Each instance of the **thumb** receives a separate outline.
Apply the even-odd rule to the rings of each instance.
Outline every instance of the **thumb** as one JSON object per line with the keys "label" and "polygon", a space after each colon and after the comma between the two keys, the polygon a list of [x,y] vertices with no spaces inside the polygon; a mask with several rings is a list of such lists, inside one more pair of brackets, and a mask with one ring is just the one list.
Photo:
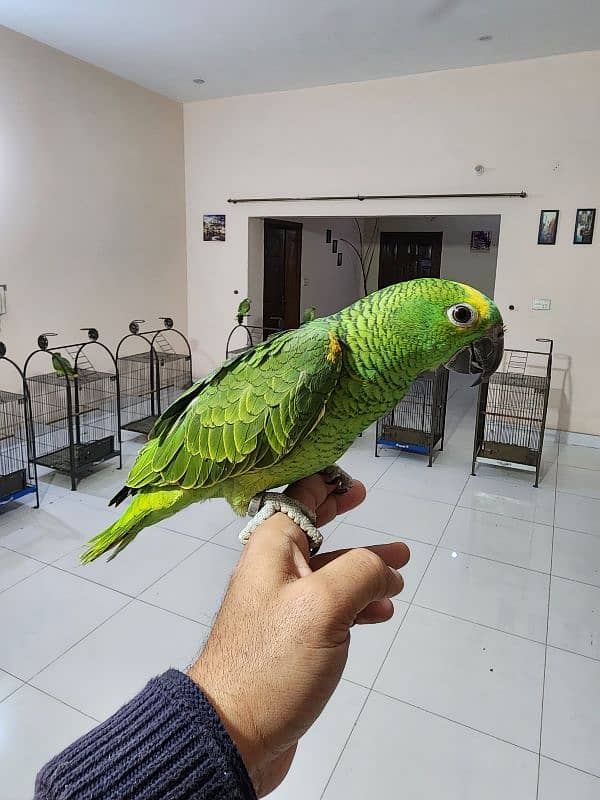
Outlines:
{"label": "thumb", "polygon": [[371,550],[364,548],[356,548],[343,553],[309,577],[325,608],[326,614],[335,625],[351,626],[362,611],[372,602],[395,596],[402,591],[404,584],[402,577],[396,570],[388,566],[380,556]]}

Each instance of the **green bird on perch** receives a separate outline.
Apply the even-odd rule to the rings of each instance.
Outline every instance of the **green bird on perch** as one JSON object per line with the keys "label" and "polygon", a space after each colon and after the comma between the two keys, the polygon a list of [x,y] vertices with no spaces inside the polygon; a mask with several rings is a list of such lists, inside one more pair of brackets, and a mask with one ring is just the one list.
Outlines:
{"label": "green bird on perch", "polygon": [[116,555],[145,527],[159,522],[191,504],[218,497],[225,498],[239,515],[259,511],[240,536],[244,542],[261,520],[278,510],[290,515],[308,535],[314,553],[323,541],[310,511],[284,494],[268,491],[320,471],[343,492],[352,480],[335,464],[359,434],[398,403],[420,372],[444,365],[458,372],[477,375],[477,383],[487,380],[500,364],[503,353],[504,330],[501,315],[493,301],[469,286],[442,279],[422,279],[399,283],[373,293],[337,313],[278,334],[227,361],[180,396],[157,421],[124,486],[110,502],[115,506],[132,496],[132,502],[117,521],[89,542],[81,560],[86,563],[111,550]]}
{"label": "green bird on perch", "polygon": [[59,352],[54,352],[52,355],[52,365],[55,371],[58,376],[73,379],[78,377],[77,373],[74,369],[69,360]]}
{"label": "green bird on perch", "polygon": [[236,316],[238,324],[242,324],[244,317],[248,315],[250,311],[251,307],[251,302],[250,298],[245,298],[239,304]]}
{"label": "green bird on perch", "polygon": [[316,315],[316,309],[315,305],[310,307],[306,308],[303,315],[303,319],[302,324],[305,324],[311,322],[315,319]]}

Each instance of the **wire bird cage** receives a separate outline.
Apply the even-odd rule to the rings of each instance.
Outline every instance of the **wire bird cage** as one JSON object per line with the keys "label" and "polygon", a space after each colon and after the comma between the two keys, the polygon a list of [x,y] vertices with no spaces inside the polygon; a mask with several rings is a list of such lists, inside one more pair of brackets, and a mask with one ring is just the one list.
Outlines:
{"label": "wire bird cage", "polygon": [[428,466],[432,466],[434,449],[438,446],[443,450],[448,387],[448,370],[442,366],[435,370],[422,373],[413,383],[403,398],[394,409],[380,418],[377,423],[375,447],[375,455],[379,456],[379,447],[390,447],[428,456]]}
{"label": "wire bird cage", "polygon": [[129,326],[129,333],[120,340],[116,353],[118,369],[120,377],[122,429],[148,435],[158,416],[186,389],[192,384],[192,366],[190,345],[184,334],[173,328],[173,320],[168,317],[162,317],[164,328],[141,332],[140,327],[146,320],[133,320]]}
{"label": "wire bird cage", "polygon": [[14,378],[10,385],[13,390],[0,390],[0,503],[3,504],[34,493],[36,502],[35,506],[39,508],[39,496],[36,464],[30,460],[30,453],[34,447],[34,442],[29,438],[31,414],[29,394],[21,368],[13,361],[6,357],[6,346],[0,341],[0,364],[9,364]]}
{"label": "wire bird cage", "polygon": [[[72,490],[76,489],[80,479],[91,472],[93,466],[108,459],[119,458],[119,469],[122,465],[121,454],[119,381],[115,358],[107,347],[98,341],[98,331],[94,328],[82,328],[88,332],[88,342],[50,348],[48,337],[57,335],[53,333],[41,334],[38,338],[38,349],[32,352],[25,362],[24,379],[29,394],[31,411],[30,428],[31,444],[29,458],[33,464],[57,470],[70,476]],[[53,355],[67,353],[73,370],[61,370],[54,366]],[[107,365],[105,369],[99,369],[94,364]]]}
{"label": "wire bird cage", "polygon": [[538,486],[551,378],[553,339],[537,339],[536,341],[550,345],[547,352],[506,349],[500,369],[492,375],[488,383],[482,383],[479,388],[472,466],[473,476],[477,462],[520,468],[535,472],[534,487]]}
{"label": "wire bird cage", "polygon": [[255,345],[263,341],[273,334],[281,332],[282,328],[266,327],[241,323],[235,325],[229,333],[226,345],[226,359],[246,351]]}

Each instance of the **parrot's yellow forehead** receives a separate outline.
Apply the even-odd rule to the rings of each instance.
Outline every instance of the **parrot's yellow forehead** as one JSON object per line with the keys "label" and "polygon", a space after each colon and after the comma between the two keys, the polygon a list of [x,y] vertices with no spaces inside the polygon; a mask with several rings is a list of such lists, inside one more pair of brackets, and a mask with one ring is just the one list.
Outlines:
{"label": "parrot's yellow forehead", "polygon": [[490,304],[487,298],[482,293],[467,284],[458,283],[465,291],[464,301],[472,306],[477,310],[479,319],[485,321],[490,315]]}

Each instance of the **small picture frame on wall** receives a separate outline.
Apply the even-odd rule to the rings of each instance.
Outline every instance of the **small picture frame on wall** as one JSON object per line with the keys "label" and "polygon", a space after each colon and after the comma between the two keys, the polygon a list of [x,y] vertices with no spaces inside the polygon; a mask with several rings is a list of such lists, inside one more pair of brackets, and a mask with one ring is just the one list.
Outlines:
{"label": "small picture frame on wall", "polygon": [[483,230],[473,230],[471,233],[471,241],[470,248],[471,252],[489,252],[491,247],[492,237],[492,232]]}
{"label": "small picture frame on wall", "polygon": [[215,241],[224,242],[226,239],[226,216],[219,214],[203,214],[203,241]]}
{"label": "small picture frame on wall", "polygon": [[559,214],[559,210],[541,210],[540,215],[537,244],[542,245],[555,245],[557,236],[557,231]]}
{"label": "small picture frame on wall", "polygon": [[573,244],[591,244],[593,239],[596,209],[587,208],[589,209],[577,208]]}

